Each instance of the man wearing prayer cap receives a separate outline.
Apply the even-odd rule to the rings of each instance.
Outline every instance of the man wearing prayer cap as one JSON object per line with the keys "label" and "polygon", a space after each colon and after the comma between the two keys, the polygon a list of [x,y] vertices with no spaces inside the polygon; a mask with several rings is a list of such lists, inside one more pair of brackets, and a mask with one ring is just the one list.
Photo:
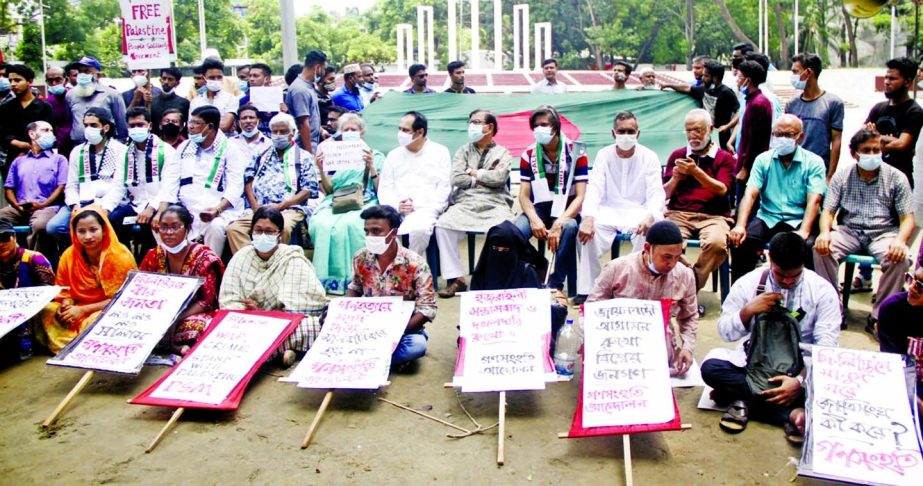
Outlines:
{"label": "man wearing prayer cap", "polygon": [[334,105],[345,108],[346,110],[358,112],[362,111],[365,107],[359,86],[362,81],[361,76],[361,67],[357,64],[348,64],[343,69],[343,75],[344,85],[338,89],[332,94],[332,98]]}
{"label": "man wearing prayer cap", "polygon": [[628,255],[609,262],[602,270],[587,301],[591,302],[619,298],[654,300],[668,299],[672,301],[672,312],[679,327],[680,343],[676,343],[673,325],[668,328],[667,353],[672,375],[683,376],[692,366],[698,323],[696,285],[693,270],[683,265],[678,265],[683,251],[683,238],[679,227],[673,222],[662,220],[650,226],[641,252]]}

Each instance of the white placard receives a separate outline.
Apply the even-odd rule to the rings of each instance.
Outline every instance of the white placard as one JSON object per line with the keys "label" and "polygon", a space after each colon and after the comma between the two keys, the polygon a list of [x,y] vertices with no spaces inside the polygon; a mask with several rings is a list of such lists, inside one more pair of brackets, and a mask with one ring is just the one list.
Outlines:
{"label": "white placard", "polygon": [[585,308],[585,349],[583,393],[583,427],[639,425],[663,423],[675,419],[675,414],[666,348],[665,326],[660,302],[631,299],[614,299],[605,301],[586,303]]}
{"label": "white placard", "polygon": [[62,287],[52,286],[37,286],[35,287],[28,287],[0,290],[0,338],[1,338],[33,317],[58,295]]}
{"label": "white placard", "polygon": [[96,321],[46,364],[82,368],[119,373],[138,373],[149,355],[201,284],[201,279],[197,278],[146,272],[133,272],[115,298]]}
{"label": "white placard", "polygon": [[294,382],[301,388],[376,389],[388,381],[392,352],[403,334],[414,308],[414,302],[405,302],[399,297],[345,297],[332,299],[320,334],[303,359],[290,376],[279,381]]}
{"label": "white placard", "polygon": [[818,475],[859,483],[917,486],[923,483],[923,460],[908,397],[902,356],[898,355],[829,347],[813,346],[812,384],[813,396],[810,415],[813,447],[811,469]]}
{"label": "white placard", "polygon": [[331,140],[324,143],[322,147],[323,159],[323,169],[328,172],[333,172],[341,170],[364,170],[366,164],[364,160],[365,152],[369,147],[362,141],[343,141]]}
{"label": "white placard", "polygon": [[533,199],[533,204],[537,204],[553,200],[546,178],[537,178],[530,183]]}
{"label": "white placard", "polygon": [[279,112],[281,103],[283,102],[283,90],[281,86],[266,86],[262,87],[250,87],[249,91],[250,103],[256,107],[259,111],[269,113]]}
{"label": "white placard", "polygon": [[460,362],[463,368],[457,371],[453,384],[462,387],[462,392],[476,392],[544,389],[546,378],[544,363],[547,352],[547,343],[543,338],[551,332],[549,291],[541,289],[514,289],[505,290],[466,292],[461,294],[460,321],[460,333],[465,343]]}
{"label": "white placard", "polygon": [[684,376],[671,376],[671,386],[675,388],[686,388],[704,386],[706,385],[701,375],[701,369],[698,361],[694,359],[692,364]]}
{"label": "white placard", "polygon": [[170,67],[170,61],[176,61],[175,21],[173,17],[172,0],[120,0],[122,36],[122,52],[124,60],[127,64],[129,69],[145,69]]}
{"label": "white placard", "polygon": [[290,320],[267,316],[230,312],[220,322],[215,330],[208,333],[192,352],[181,361],[174,370],[149,396],[153,398],[189,401],[217,405],[224,401],[289,324]]}

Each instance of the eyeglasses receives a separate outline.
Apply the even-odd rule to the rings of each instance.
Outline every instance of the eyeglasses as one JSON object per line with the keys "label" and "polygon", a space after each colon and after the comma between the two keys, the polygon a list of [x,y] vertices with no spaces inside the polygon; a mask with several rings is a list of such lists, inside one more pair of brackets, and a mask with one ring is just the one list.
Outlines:
{"label": "eyeglasses", "polygon": [[910,273],[905,273],[905,279],[906,283],[915,291],[918,293],[923,293],[923,281],[916,279],[914,275]]}
{"label": "eyeglasses", "polygon": [[159,228],[160,233],[164,233],[173,234],[177,233],[185,229],[185,226],[179,225],[175,226],[171,226],[161,225]]}
{"label": "eyeglasses", "polygon": [[5,243],[9,242],[15,238],[15,233],[0,233],[0,243]]}
{"label": "eyeglasses", "polygon": [[795,139],[800,135],[800,132],[773,132],[772,135],[776,137]]}
{"label": "eyeglasses", "polygon": [[253,230],[253,235],[270,236],[274,237],[279,236],[280,232],[271,230]]}

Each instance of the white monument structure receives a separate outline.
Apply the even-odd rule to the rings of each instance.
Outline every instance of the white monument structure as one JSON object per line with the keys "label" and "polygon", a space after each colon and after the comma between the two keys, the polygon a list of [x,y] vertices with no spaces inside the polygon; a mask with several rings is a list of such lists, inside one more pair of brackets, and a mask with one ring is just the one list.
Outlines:
{"label": "white monument structure", "polygon": [[397,62],[399,70],[406,70],[410,65],[414,63],[413,48],[413,27],[409,24],[396,24],[397,36]]}
{"label": "white monument structure", "polygon": [[518,4],[513,6],[513,70],[529,70],[529,38],[530,6],[527,4]]}
{"label": "white monument structure", "polygon": [[535,69],[541,68],[543,59],[544,60],[552,57],[551,43],[551,32],[552,26],[550,22],[536,22],[534,26],[535,52]]}

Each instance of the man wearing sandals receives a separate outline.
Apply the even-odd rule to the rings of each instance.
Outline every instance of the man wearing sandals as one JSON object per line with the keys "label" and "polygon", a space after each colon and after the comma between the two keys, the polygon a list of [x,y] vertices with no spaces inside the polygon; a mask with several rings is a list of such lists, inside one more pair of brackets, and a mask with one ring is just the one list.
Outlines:
{"label": "man wearing sandals", "polygon": [[[723,312],[718,321],[718,332],[726,342],[740,341],[741,345],[735,350],[713,350],[702,364],[702,375],[705,382],[714,389],[711,397],[716,403],[730,405],[720,421],[721,428],[730,433],[738,433],[744,430],[750,417],[765,422],[785,425],[786,437],[792,443],[803,443],[805,397],[802,384],[803,376],[775,376],[768,381],[779,386],[757,393],[753,392],[747,382],[746,355],[742,344],[748,340],[751,326],[759,315],[778,305],[803,316],[799,322],[802,343],[837,347],[840,328],[840,312],[836,291],[830,283],[812,271],[804,269],[806,244],[802,237],[794,232],[783,232],[772,238],[769,248],[769,269],[762,268],[749,272],[734,283],[723,305]],[[757,293],[764,272],[769,272],[765,281],[765,292]]]}

